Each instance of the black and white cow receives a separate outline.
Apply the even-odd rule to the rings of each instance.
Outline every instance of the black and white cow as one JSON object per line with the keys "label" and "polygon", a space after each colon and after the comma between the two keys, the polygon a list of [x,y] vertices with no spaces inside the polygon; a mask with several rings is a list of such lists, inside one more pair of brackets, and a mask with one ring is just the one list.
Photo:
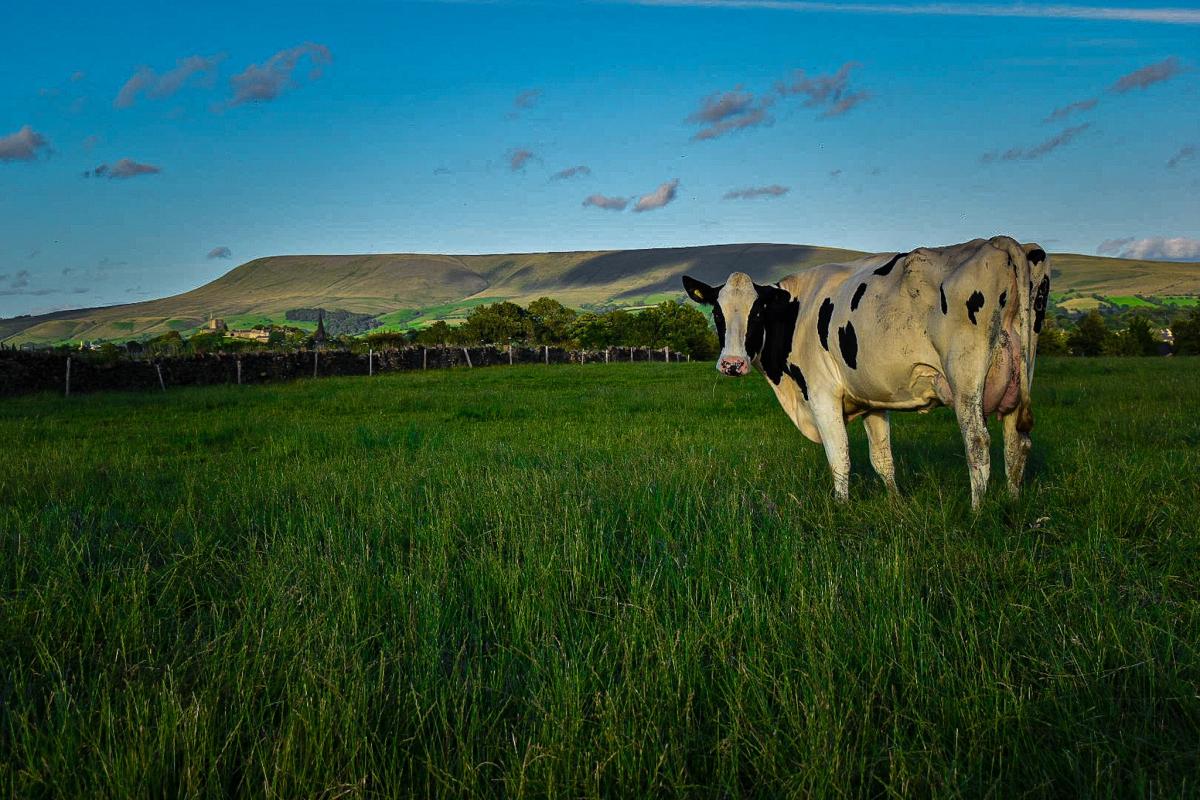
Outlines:
{"label": "black and white cow", "polygon": [[850,468],[846,421],[863,417],[872,465],[890,490],[896,490],[888,420],[890,411],[925,411],[944,404],[955,410],[966,447],[973,508],[979,507],[991,473],[986,415],[995,413],[1003,419],[1006,471],[1010,493],[1017,495],[1031,443],[1029,433],[1033,426],[1030,393],[1037,343],[1049,292],[1049,262],[1043,248],[1000,236],[951,246],[866,257],[852,262],[824,265],[787,277],[773,285],[757,285],[744,273],[733,273],[722,286],[713,287],[685,275],[682,282],[691,299],[710,306],[722,347],[716,368],[725,375],[745,376],[753,363],[765,374],[784,410],[807,438],[824,446],[838,499],[847,499]]}

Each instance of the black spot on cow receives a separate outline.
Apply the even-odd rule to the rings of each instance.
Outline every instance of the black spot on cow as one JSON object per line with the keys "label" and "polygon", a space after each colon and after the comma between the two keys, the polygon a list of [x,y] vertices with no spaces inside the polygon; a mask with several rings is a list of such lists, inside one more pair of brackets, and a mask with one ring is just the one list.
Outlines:
{"label": "black spot on cow", "polygon": [[908,255],[908,253],[901,253],[894,256],[885,264],[873,271],[875,275],[884,276],[888,275],[892,270],[898,261]]}
{"label": "black spot on cow", "polygon": [[[791,351],[799,312],[799,301],[792,299],[790,293],[776,286],[766,287],[756,285],[759,296],[752,308],[748,328],[747,352],[752,356],[761,348],[760,366],[770,381],[778,386],[786,370],[788,355]],[[749,341],[751,337],[758,337],[756,342]]]}
{"label": "black spot on cow", "polygon": [[1034,333],[1040,333],[1043,325],[1050,286],[1049,276],[1047,274],[1042,280],[1038,286],[1037,292],[1034,301],[1034,309],[1035,313],[1034,328]]}
{"label": "black spot on cow", "polygon": [[808,401],[809,399],[808,387],[804,375],[798,366],[790,362],[786,363],[786,373],[799,387],[805,400]]}
{"label": "black spot on cow", "polygon": [[846,326],[838,328],[838,333],[839,347],[845,362],[851,369],[856,369],[856,365],[858,348],[857,338],[852,323],[847,321]]}
{"label": "black spot on cow", "polygon": [[1007,295],[1007,291],[1003,291],[999,297],[999,304],[1000,308],[1004,308],[1006,305]]}
{"label": "black spot on cow", "polygon": [[1045,251],[1039,248],[1035,248],[1027,254],[1027,259],[1029,263],[1035,265],[1039,264],[1046,259],[1046,255]]}
{"label": "black spot on cow", "polygon": [[827,351],[829,350],[828,341],[829,327],[834,309],[834,305],[830,298],[826,297],[819,310],[817,324],[817,330],[822,347]]}
{"label": "black spot on cow", "polygon": [[944,285],[939,287],[941,307],[941,310],[944,316],[948,313],[948,308],[946,296],[944,290]]}
{"label": "black spot on cow", "polygon": [[976,314],[983,306],[985,302],[984,295],[978,291],[974,291],[966,302],[969,318],[972,323],[977,325]]}
{"label": "black spot on cow", "polygon": [[850,306],[851,310],[852,311],[856,310],[867,288],[867,283],[861,283],[853,295]]}

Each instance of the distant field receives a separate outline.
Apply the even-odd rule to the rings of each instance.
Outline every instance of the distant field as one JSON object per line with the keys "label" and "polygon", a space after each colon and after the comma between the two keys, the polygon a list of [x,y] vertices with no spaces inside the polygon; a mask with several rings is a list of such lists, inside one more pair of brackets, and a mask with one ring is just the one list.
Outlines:
{"label": "distant field", "polygon": [[1156,304],[1135,296],[1111,296],[1107,298],[1109,303],[1123,307],[1136,308],[1156,308]]}
{"label": "distant field", "polygon": [[1038,360],[1032,473],[1020,502],[1006,500],[998,474],[981,514],[971,515],[961,439],[949,411],[893,416],[901,498],[890,500],[869,470],[860,424],[852,426],[852,503],[835,505],[822,452],[792,429],[762,379],[720,379],[709,364],[503,367],[151,393],[18,398],[0,406],[6,466],[0,473],[0,793],[14,797],[276,796],[839,797],[1185,797],[1200,793],[1200,538],[1198,514],[1200,360]]}

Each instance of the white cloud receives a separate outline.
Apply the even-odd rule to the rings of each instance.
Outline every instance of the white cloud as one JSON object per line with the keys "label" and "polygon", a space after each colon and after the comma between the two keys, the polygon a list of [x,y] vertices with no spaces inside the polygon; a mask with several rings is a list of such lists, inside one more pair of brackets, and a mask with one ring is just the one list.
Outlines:
{"label": "white cloud", "polygon": [[1106,240],[1096,250],[1102,254],[1119,253],[1121,258],[1145,260],[1162,260],[1193,261],[1200,260],[1200,240],[1182,237],[1150,237],[1141,239],[1129,238]]}
{"label": "white cloud", "polygon": [[1112,7],[1017,3],[1011,4],[921,3],[910,5],[883,3],[794,2],[790,0],[614,0],[623,4],[652,6],[696,7],[739,9],[759,9],[815,13],[838,13],[880,15],[989,17],[1078,19],[1140,22],[1185,25],[1200,25],[1200,10],[1166,7]]}
{"label": "white cloud", "polygon": [[0,137],[0,161],[30,161],[35,159],[39,150],[48,147],[49,143],[43,135],[35,131],[28,125],[24,125],[17,131],[6,136]]}
{"label": "white cloud", "polygon": [[679,180],[675,179],[660,185],[654,192],[641,196],[637,201],[633,209],[636,212],[643,212],[663,207],[676,199]]}

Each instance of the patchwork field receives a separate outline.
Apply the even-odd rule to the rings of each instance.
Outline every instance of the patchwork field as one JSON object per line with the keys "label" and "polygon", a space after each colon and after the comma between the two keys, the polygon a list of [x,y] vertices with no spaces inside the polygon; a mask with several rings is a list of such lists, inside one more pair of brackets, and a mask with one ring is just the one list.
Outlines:
{"label": "patchwork field", "polygon": [[[0,795],[19,797],[663,796],[857,797],[1186,796],[1200,793],[1200,531],[1199,360],[1040,360],[1034,454],[1024,497],[1006,500],[997,474],[982,513],[971,515],[961,441],[949,411],[893,417],[901,498],[890,499],[870,471],[860,424],[853,427],[852,503],[834,504],[822,452],[791,428],[762,379],[723,379],[708,364],[503,367],[151,393],[19,398],[0,406],[0,436],[9,450],[0,478]],[[995,424],[992,463],[1002,463]]]}

